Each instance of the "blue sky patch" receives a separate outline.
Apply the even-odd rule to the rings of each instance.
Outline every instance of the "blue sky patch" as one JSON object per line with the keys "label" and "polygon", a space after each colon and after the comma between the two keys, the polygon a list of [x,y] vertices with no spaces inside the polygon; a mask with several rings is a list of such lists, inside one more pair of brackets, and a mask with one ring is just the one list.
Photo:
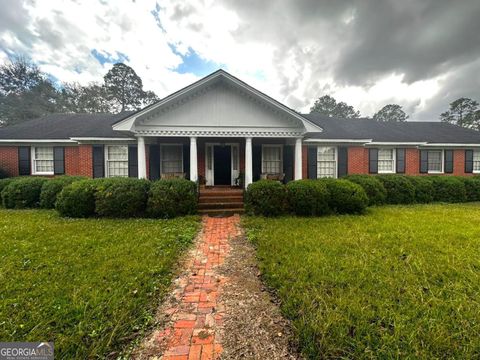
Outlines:
{"label": "blue sky patch", "polygon": [[106,63],[122,63],[129,60],[128,56],[125,54],[117,51],[116,53],[116,57],[108,52],[103,51],[103,52],[98,51],[97,49],[92,49],[91,53],[100,64],[102,65]]}
{"label": "blue sky patch", "polygon": [[188,53],[184,55],[177,52],[176,48],[173,44],[169,44],[170,47],[175,54],[181,57],[183,61],[178,67],[173,70],[181,74],[187,73],[191,73],[198,76],[204,76],[209,74],[217,70],[222,67],[221,64],[216,63],[212,61],[208,61],[201,58],[193,49],[189,48]]}

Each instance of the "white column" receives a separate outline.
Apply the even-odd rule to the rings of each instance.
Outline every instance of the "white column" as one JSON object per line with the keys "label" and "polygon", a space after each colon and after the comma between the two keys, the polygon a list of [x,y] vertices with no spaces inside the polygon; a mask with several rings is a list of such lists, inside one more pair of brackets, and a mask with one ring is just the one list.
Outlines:
{"label": "white column", "polygon": [[143,179],[147,178],[146,165],[145,141],[144,137],[138,137],[137,140],[137,145],[138,167],[138,177],[139,179]]}
{"label": "white column", "polygon": [[190,137],[190,180],[196,182],[198,179],[198,169],[197,160],[198,162],[197,155],[197,141],[196,137]]}
{"label": "white column", "polygon": [[294,180],[298,180],[302,179],[302,140],[301,138],[297,138],[295,142],[295,151],[294,172]]}
{"label": "white column", "polygon": [[252,151],[252,138],[249,137],[245,139],[245,188],[247,188],[249,184],[251,184],[253,180],[253,172]]}

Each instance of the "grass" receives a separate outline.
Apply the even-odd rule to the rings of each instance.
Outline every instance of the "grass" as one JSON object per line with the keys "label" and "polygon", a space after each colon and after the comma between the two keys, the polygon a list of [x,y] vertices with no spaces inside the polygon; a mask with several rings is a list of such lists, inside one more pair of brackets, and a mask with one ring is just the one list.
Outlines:
{"label": "grass", "polygon": [[199,227],[198,217],[188,217],[171,220],[134,219],[128,220],[98,219],[62,219],[53,211],[30,210],[18,211],[0,210],[0,340],[5,341],[55,341],[56,358],[101,358],[120,350],[152,321],[154,311],[169,284],[179,256],[191,242]]}
{"label": "grass", "polygon": [[282,302],[282,311],[291,320],[301,349],[307,358],[343,358],[368,359],[372,358],[391,359],[480,358],[480,204],[450,205],[396,206],[371,208],[365,216],[335,216],[319,218],[298,218],[288,217],[272,219],[250,217],[243,220],[249,238],[256,244],[261,271],[266,281],[277,293]]}

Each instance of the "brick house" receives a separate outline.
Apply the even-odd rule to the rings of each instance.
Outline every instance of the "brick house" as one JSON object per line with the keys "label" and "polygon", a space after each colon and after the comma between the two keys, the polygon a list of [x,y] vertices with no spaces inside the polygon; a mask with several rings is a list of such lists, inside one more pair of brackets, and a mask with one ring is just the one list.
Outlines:
{"label": "brick house", "polygon": [[175,176],[184,176],[207,186],[248,184],[261,178],[276,178],[285,181],[304,178],[339,177],[348,174],[398,173],[411,175],[428,174],[469,175],[480,171],[480,133],[440,122],[379,123],[369,119],[335,119],[316,114],[299,114],[222,70],[219,70],[192,84],[137,112],[117,114],[54,114],[13,126],[0,129],[0,168],[12,175],[37,175],[50,176],[61,174],[95,177],[128,176],[153,179]]}

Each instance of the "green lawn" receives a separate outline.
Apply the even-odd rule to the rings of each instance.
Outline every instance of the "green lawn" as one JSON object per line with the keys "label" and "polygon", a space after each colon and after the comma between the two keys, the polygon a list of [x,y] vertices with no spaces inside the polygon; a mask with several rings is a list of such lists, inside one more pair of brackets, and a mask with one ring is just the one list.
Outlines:
{"label": "green lawn", "polygon": [[398,206],[371,208],[365,216],[335,216],[320,218],[299,218],[287,217],[274,219],[244,218],[249,238],[257,245],[261,270],[267,283],[279,293],[284,314],[293,321],[294,329],[302,350],[308,358],[373,358],[390,359],[403,358],[418,359],[450,358],[463,359],[480,358],[480,204],[451,205]]}
{"label": "green lawn", "polygon": [[61,218],[53,211],[12,211],[0,210],[0,341],[55,341],[55,350],[57,358],[102,358],[113,351],[121,350],[136,334],[151,322],[153,312],[167,288],[179,256],[190,244],[198,229],[198,217],[188,217],[171,220],[158,220],[142,219],[134,220],[78,219],[74,220]]}

